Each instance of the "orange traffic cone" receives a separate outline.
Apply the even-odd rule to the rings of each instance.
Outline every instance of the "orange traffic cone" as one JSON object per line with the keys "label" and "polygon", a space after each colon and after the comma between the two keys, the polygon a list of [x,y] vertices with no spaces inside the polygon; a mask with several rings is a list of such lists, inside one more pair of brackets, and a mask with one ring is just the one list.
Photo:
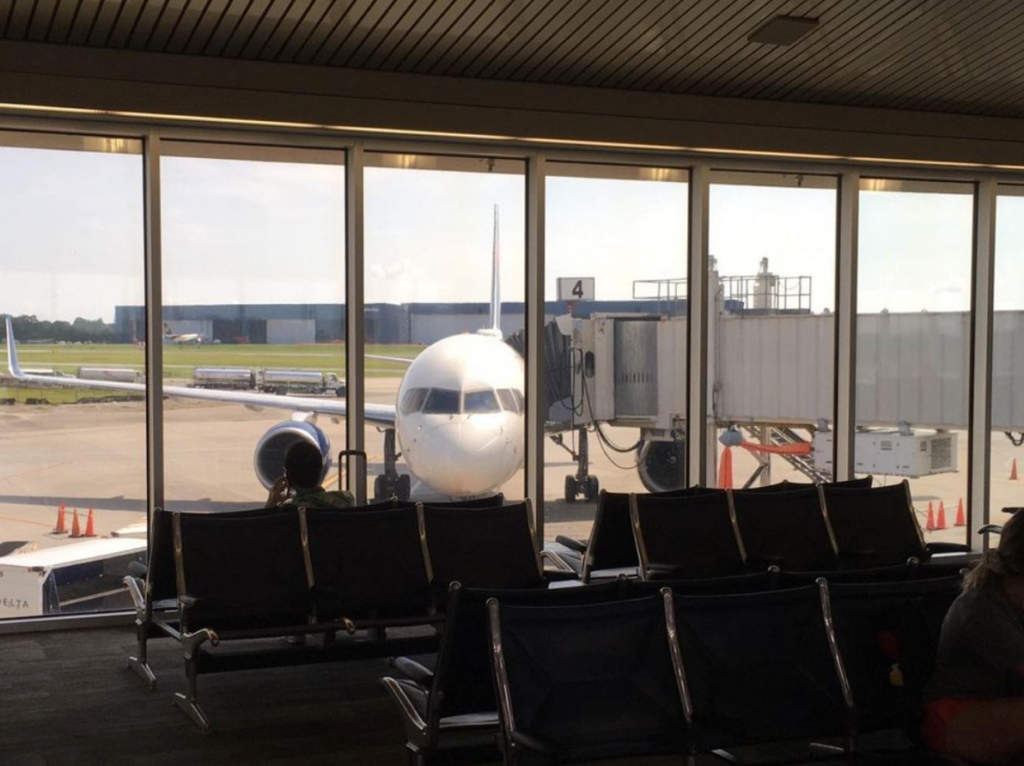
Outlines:
{"label": "orange traffic cone", "polygon": [[1014,481],[1019,480],[1018,475],[1017,461],[1014,457],[1012,464],[1011,472],[1010,475],[1009,480]]}
{"label": "orange traffic cone", "polygon": [[947,529],[944,504],[942,500],[939,501],[936,524],[936,530],[942,530]]}
{"label": "orange traffic cone", "polygon": [[929,501],[927,509],[926,531],[934,531],[936,528],[935,522],[933,505],[931,501]]}
{"label": "orange traffic cone", "polygon": [[733,488],[732,454],[730,446],[724,446],[720,460],[718,484],[719,488],[725,489],[729,489]]}
{"label": "orange traffic cone", "polygon": [[82,537],[82,534],[80,526],[79,517],[78,519],[77,509],[74,509],[72,519],[72,524],[70,538],[78,538]]}
{"label": "orange traffic cone", "polygon": [[94,513],[92,508],[89,508],[85,528],[84,537],[97,537],[94,528]]}
{"label": "orange traffic cone", "polygon": [[66,509],[65,504],[61,503],[58,508],[56,525],[52,531],[53,534],[67,534],[68,531],[66,525]]}

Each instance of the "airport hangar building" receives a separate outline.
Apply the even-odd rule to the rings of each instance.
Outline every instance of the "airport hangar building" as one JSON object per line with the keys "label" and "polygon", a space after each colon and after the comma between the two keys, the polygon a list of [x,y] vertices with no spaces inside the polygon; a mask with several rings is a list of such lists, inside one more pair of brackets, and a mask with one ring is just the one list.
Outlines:
{"label": "airport hangar building", "polygon": [[[922,4],[824,0],[799,4],[777,0],[753,7],[744,0],[586,4],[565,0],[541,4],[462,2],[222,2],[10,0],[0,6],[0,144],[19,147],[117,149],[118,143],[140,141],[146,160],[147,309],[160,317],[159,157],[184,141],[222,155],[252,147],[298,147],[346,152],[347,327],[351,346],[363,342],[362,267],[362,169],[375,152],[389,153],[412,167],[428,167],[434,158],[513,159],[526,167],[526,333],[536,341],[543,333],[545,178],[571,165],[583,174],[641,167],[646,174],[685,172],[690,189],[686,209],[690,304],[687,419],[704,423],[708,414],[706,300],[710,187],[716,173],[762,174],[789,186],[828,176],[837,191],[834,452],[837,479],[853,475],[858,189],[913,189],[915,183],[967,184],[974,202],[974,233],[970,255],[968,540],[977,549],[985,544],[979,529],[992,516],[988,495],[996,202],[1024,182],[1024,90],[1019,30],[1024,8],[1007,0]],[[349,354],[349,447],[362,447],[360,354]],[[695,428],[686,455],[692,477],[713,477],[714,434]],[[151,430],[149,506],[162,504],[159,428]],[[537,341],[528,359],[527,397],[535,398],[543,379]],[[527,454],[543,455],[543,422],[532,412],[527,423]],[[543,472],[528,464],[526,493],[543,498]],[[149,322],[149,349],[160,348],[159,322]],[[152,422],[159,424],[161,401],[151,396]]]}

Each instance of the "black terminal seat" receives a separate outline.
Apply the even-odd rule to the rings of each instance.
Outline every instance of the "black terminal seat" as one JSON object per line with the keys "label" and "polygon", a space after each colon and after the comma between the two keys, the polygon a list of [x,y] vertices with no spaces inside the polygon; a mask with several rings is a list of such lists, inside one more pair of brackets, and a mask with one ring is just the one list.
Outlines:
{"label": "black terminal seat", "polygon": [[500,588],[507,589],[538,588],[546,586],[541,558],[533,533],[532,510],[529,500],[493,508],[450,508],[427,505],[420,505],[421,531],[427,548],[428,564],[435,595],[443,601],[447,596],[448,586],[454,581],[471,588]]}
{"label": "black terminal seat", "polygon": [[919,741],[923,690],[934,669],[941,626],[949,607],[961,592],[962,579],[958,576],[933,579],[922,579],[891,583],[829,584],[833,621],[856,707],[858,730],[865,732],[899,727],[912,740]]}
{"label": "black terminal seat", "polygon": [[827,586],[823,585],[761,593],[718,596],[673,596],[679,653],[685,673],[685,690],[691,717],[694,753],[772,742],[809,741],[821,737],[843,736],[848,751],[854,750],[852,699],[844,680],[841,657],[834,651],[835,641],[827,616]]}
{"label": "black terminal seat", "polygon": [[360,509],[332,510],[300,509],[303,533],[309,549],[311,588],[316,620],[321,621],[343,618],[360,627],[385,627],[406,622],[422,623],[429,618],[432,610],[431,592],[416,505],[402,504],[392,508],[373,510]]}
{"label": "black terminal seat", "polygon": [[627,757],[686,752],[687,745],[681,686],[674,670],[667,633],[666,611],[661,598],[654,597],[592,605],[552,607],[513,606],[492,598],[488,603],[493,663],[499,702],[505,764],[569,763]]}
{"label": "black terminal seat", "polygon": [[[155,637],[180,638],[180,627],[174,553],[173,513],[158,507],[150,520],[150,552],[145,572],[125,577],[125,584],[131,594],[136,612],[137,654],[128,658],[128,665],[154,689],[156,686],[156,677],[148,663],[148,640]],[[261,508],[219,512],[194,511],[193,514],[211,518],[249,518],[280,514],[279,508],[269,509]]]}
{"label": "black terminal seat", "polygon": [[784,569],[828,569],[837,566],[837,556],[834,538],[816,486],[793,490],[772,492],[730,491],[738,529],[745,548],[747,561],[752,565],[765,566],[775,565]]}
{"label": "black terminal seat", "polygon": [[768,591],[778,588],[780,573],[775,567],[761,571],[716,577],[685,579],[628,580],[626,592],[629,598],[651,596],[660,593],[662,589],[669,588],[675,595],[722,595]]}
{"label": "black terminal seat", "polygon": [[182,644],[189,683],[189,695],[175,694],[175,703],[205,731],[209,729],[208,720],[199,706],[197,683],[205,643],[215,646],[226,640],[249,639],[314,632],[310,626],[312,612],[298,508],[278,508],[262,514],[241,516],[183,513],[172,513],[174,549]]}
{"label": "black terminal seat", "polygon": [[457,749],[472,752],[479,749],[484,760],[496,757],[496,736],[499,726],[488,639],[486,601],[494,596],[504,604],[558,606],[600,603],[621,599],[625,589],[624,581],[611,581],[598,585],[545,589],[507,590],[482,590],[465,588],[454,582],[449,590],[440,646],[433,671],[411,658],[399,657],[393,663],[405,678],[384,677],[380,680],[401,715],[407,738],[406,748],[412,764],[423,764],[437,752]]}
{"label": "black terminal seat", "polygon": [[[635,574],[639,563],[630,513],[629,493],[620,493],[601,490],[589,539],[585,544],[562,536],[557,537],[556,541],[579,553],[582,559],[579,569],[583,582],[625,574]],[[721,491],[697,486],[693,487],[654,493],[645,496],[660,498],[677,498]]]}
{"label": "black terminal seat", "polygon": [[641,579],[677,579],[722,576],[741,573],[745,568],[744,544],[736,525],[729,495],[725,490],[674,498],[653,497],[648,495],[630,495],[633,532],[640,561]]}
{"label": "black terminal seat", "polygon": [[[857,488],[823,485],[822,492],[826,510],[834,533],[840,557],[845,565],[858,565],[873,566],[899,563],[912,557],[924,561],[936,550],[926,544],[914,510],[908,481],[880,487]],[[967,546],[945,544],[937,550],[948,552],[967,551]]]}

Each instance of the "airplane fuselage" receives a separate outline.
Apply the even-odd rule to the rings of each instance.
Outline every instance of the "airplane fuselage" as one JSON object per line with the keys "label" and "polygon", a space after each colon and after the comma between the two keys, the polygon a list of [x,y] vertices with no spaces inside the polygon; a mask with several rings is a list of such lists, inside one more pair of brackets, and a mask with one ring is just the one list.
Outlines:
{"label": "airplane fuselage", "polygon": [[444,494],[459,497],[481,495],[497,490],[519,470],[523,462],[524,412],[523,394],[524,368],[521,355],[497,337],[483,333],[466,333],[439,340],[423,351],[411,364],[400,385],[396,407],[396,432],[402,452],[411,472],[426,484]]}

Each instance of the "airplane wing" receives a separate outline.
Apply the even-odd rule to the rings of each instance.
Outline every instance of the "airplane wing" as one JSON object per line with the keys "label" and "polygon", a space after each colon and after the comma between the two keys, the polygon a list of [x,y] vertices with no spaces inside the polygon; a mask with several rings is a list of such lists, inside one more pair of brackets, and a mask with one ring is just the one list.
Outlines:
{"label": "airplane wing", "polygon": [[407,365],[411,365],[414,359],[410,358],[375,355],[370,355],[368,354],[363,356],[366,359],[389,362]]}
{"label": "airplane wing", "polygon": [[[347,402],[343,399],[282,396],[275,394],[248,392],[212,390],[177,386],[163,386],[163,394],[169,396],[210,401],[241,404],[246,406],[271,408],[344,417],[347,413]],[[47,387],[72,388],[140,393],[146,393],[145,384],[123,382],[84,380],[72,377],[55,377],[25,373],[19,365],[11,319],[9,315],[6,320],[8,366],[10,374],[16,379]],[[379,425],[390,426],[395,424],[395,409],[394,405],[365,404],[364,417],[367,422]]]}

